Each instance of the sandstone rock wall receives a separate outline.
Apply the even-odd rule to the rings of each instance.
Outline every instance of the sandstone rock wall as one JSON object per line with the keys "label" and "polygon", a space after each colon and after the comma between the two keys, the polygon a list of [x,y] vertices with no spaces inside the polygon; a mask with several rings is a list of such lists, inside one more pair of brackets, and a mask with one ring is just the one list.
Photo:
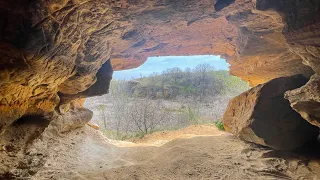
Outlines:
{"label": "sandstone rock wall", "polygon": [[[0,132],[20,117],[25,115],[46,114],[54,111],[55,108],[66,99],[69,101],[81,97],[101,94],[92,92],[99,86],[105,94],[108,89],[108,85],[112,75],[112,69],[110,63],[111,47],[112,39],[118,37],[119,22],[112,23],[118,14],[111,10],[115,5],[111,2],[95,1],[90,3],[83,1],[20,1],[1,1],[1,20],[0,57],[0,78]],[[98,73],[101,68],[104,72]],[[75,96],[71,98],[67,97]]]}
{"label": "sandstone rock wall", "polygon": [[0,102],[0,132],[4,131],[11,124],[22,116],[31,115],[46,115],[77,99],[107,93],[112,73],[111,65],[116,70],[132,68],[139,66],[150,56],[167,55],[184,55],[207,54],[223,55],[231,65],[231,73],[242,78],[247,81],[253,86],[278,77],[302,74],[306,77],[319,72],[319,13],[320,5],[319,1],[273,0],[232,0],[228,1],[216,0],[155,0],[137,0],[133,1],[125,0],[98,0],[94,1],[76,0],[37,0],[33,1],[23,0],[12,1],[0,0]]}
{"label": "sandstone rock wall", "polygon": [[[27,176],[36,173],[38,167],[42,165],[46,158],[43,152],[52,137],[58,137],[67,131],[80,127],[90,120],[91,112],[81,107],[82,98],[107,93],[112,74],[112,67],[116,70],[133,68],[139,66],[150,56],[215,54],[221,55],[229,61],[232,74],[240,77],[254,86],[279,77],[301,74],[308,78],[315,73],[319,75],[319,38],[320,4],[318,0],[301,1],[293,0],[116,0],[32,0],[0,0],[0,122],[1,146],[5,147],[0,152],[1,159],[0,174],[13,169],[21,176]],[[319,122],[318,117],[319,94],[317,75],[314,75],[308,84],[301,88],[287,93],[287,98],[292,102],[291,106],[307,120],[315,125]],[[30,149],[29,146],[48,133],[48,139],[44,138],[39,148]],[[25,118],[30,119],[31,123],[23,124]]]}
{"label": "sandstone rock wall", "polygon": [[320,127],[320,93],[319,95],[320,89],[320,76],[316,74],[311,77],[311,78],[307,84],[300,88],[290,91],[286,92],[285,97],[290,101],[292,108],[298,112],[303,118],[312,124],[316,126]]}
{"label": "sandstone rock wall", "polygon": [[226,130],[234,134],[247,141],[271,147],[278,150],[293,150],[303,145],[307,142],[317,137],[319,133],[319,129],[315,126],[313,126],[306,121],[296,112],[290,107],[289,101],[284,98],[284,94],[286,91],[298,88],[305,84],[308,81],[301,75],[297,75],[295,76],[278,78],[257,86],[232,99],[229,104],[223,118],[223,122]]}

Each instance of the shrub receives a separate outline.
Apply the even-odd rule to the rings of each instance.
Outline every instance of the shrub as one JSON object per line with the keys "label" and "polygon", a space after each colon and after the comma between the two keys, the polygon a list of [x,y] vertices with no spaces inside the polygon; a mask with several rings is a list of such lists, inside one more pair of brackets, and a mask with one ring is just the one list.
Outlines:
{"label": "shrub", "polygon": [[188,105],[187,110],[185,113],[187,117],[187,121],[189,125],[200,124],[200,116],[197,108],[193,106],[189,106]]}
{"label": "shrub", "polygon": [[224,126],[222,122],[222,121],[219,120],[215,122],[215,125],[219,130],[224,131],[225,129],[224,130]]}

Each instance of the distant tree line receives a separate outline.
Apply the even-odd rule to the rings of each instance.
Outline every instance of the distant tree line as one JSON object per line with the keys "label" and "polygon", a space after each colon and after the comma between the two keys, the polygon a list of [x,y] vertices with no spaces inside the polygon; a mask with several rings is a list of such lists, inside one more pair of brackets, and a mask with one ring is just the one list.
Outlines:
{"label": "distant tree line", "polygon": [[119,80],[115,80],[111,81],[110,91],[104,104],[100,104],[96,109],[99,115],[98,123],[105,134],[109,137],[115,139],[125,139],[135,137],[140,137],[146,134],[159,130],[179,129],[193,124],[206,123],[215,123],[221,117],[230,98],[236,96],[249,88],[248,84],[242,81],[240,78],[230,75],[228,71],[216,71],[213,66],[206,64],[201,64],[192,69],[188,68],[184,70],[177,68],[168,69],[160,73],[154,73],[147,77],[142,77],[131,81]]}
{"label": "distant tree line", "polygon": [[188,68],[184,70],[177,68],[168,69],[160,73],[154,73],[147,77],[142,77],[138,79],[130,81],[113,81],[110,93],[117,94],[125,94],[131,97],[174,100],[178,97],[187,98],[202,102],[210,97],[232,94],[238,94],[248,89],[248,84],[237,77],[229,75],[229,71],[216,71],[213,66],[206,64],[201,64],[192,69]]}

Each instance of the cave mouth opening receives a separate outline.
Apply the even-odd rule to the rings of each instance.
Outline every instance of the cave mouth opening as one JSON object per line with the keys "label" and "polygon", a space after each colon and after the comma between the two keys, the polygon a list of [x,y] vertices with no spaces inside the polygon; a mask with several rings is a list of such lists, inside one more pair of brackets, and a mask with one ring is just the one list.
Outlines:
{"label": "cave mouth opening", "polygon": [[160,132],[174,130],[178,130],[175,136],[169,135],[163,135],[164,141],[169,137],[174,139],[187,132],[191,132],[195,135],[215,135],[221,133],[217,128],[224,129],[221,120],[224,112],[230,99],[248,89],[250,85],[237,77],[229,75],[229,64],[219,56],[209,55],[198,55],[196,56],[169,56],[149,57],[145,63],[134,69],[115,71],[110,85],[109,94],[99,97],[86,98],[85,107],[94,112],[92,121],[98,125],[103,133],[110,139],[134,141],[147,135],[151,136]]}

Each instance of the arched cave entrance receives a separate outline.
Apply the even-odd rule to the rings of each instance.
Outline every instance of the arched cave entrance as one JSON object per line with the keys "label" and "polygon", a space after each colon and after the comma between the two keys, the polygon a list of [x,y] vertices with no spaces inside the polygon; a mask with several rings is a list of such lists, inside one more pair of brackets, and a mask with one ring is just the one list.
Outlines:
{"label": "arched cave entrance", "polygon": [[[229,70],[229,64],[219,56],[207,55],[200,55],[196,56],[166,56],[152,57],[148,58],[146,62],[137,68],[119,71],[114,72],[108,94],[100,97],[87,98],[84,106],[94,112],[92,121],[100,126],[100,130],[109,138],[114,139],[135,141],[135,138],[156,132],[182,129],[194,125],[207,124],[210,129],[216,123],[221,122],[223,114],[230,99],[249,89],[248,83],[244,82],[240,78],[230,75]],[[208,131],[204,132],[192,132],[200,135]]]}
{"label": "arched cave entrance", "polygon": [[[101,95],[108,92],[112,71],[136,68],[150,56],[206,54],[220,54],[231,64],[230,72],[250,84],[253,88],[237,98],[232,99],[223,119],[226,130],[236,134],[226,139],[237,144],[233,152],[226,156],[225,151],[231,146],[225,145],[222,153],[216,145],[225,143],[214,139],[191,140],[178,145],[170,144],[168,151],[142,151],[162,154],[157,159],[166,166],[155,179],[165,176],[172,179],[176,178],[176,171],[180,170],[181,179],[201,179],[205,177],[216,178],[216,174],[211,172],[217,169],[219,177],[237,174],[234,178],[245,179],[253,176],[271,178],[299,179],[302,173],[305,179],[319,179],[319,163],[299,157],[283,157],[276,153],[259,154],[264,148],[252,146],[239,140],[236,135],[247,141],[280,150],[292,150],[315,138],[320,127],[319,110],[319,56],[319,20],[320,3],[316,0],[311,1],[281,0],[277,1],[251,0],[156,0],[84,1],[80,0],[58,1],[12,1],[0,0],[0,127],[1,142],[0,157],[0,178],[9,178],[62,179],[71,175],[77,179],[87,177],[92,178],[92,170],[99,169],[106,171],[94,171],[100,178],[104,176],[119,177],[118,171],[108,170],[109,156],[124,157],[124,160],[115,158],[115,167],[121,166],[124,179],[131,177],[154,177],[152,173],[130,173],[142,172],[140,167],[134,170],[136,164],[119,154],[112,154],[116,148],[95,131],[86,126],[93,113],[82,107],[84,98]],[[146,163],[144,168],[152,172],[160,167]],[[48,127],[44,117],[54,112],[57,116],[52,116]],[[243,159],[247,162],[258,160],[258,164],[242,164],[237,161]],[[19,139],[25,133],[34,134],[29,141],[23,138]],[[198,165],[210,164],[196,172]],[[192,143],[193,149],[184,151],[188,144]],[[146,162],[143,154],[138,158]],[[209,154],[212,148],[216,148],[214,153]],[[210,147],[197,142],[206,142]],[[38,123],[39,119],[46,123]],[[208,150],[204,154],[202,148]],[[196,159],[188,158],[196,155]],[[205,161],[217,159],[220,161]]]}

